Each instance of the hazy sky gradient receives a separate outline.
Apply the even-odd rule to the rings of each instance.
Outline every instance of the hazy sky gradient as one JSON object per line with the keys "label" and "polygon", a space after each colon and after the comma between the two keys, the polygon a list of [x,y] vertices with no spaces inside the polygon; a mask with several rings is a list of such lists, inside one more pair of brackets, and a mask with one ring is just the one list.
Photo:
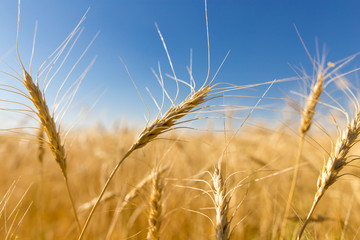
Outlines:
{"label": "hazy sky gradient", "polygon": [[[20,53],[27,67],[30,57],[35,21],[39,21],[34,59],[34,71],[66,37],[76,25],[88,8],[90,8],[83,25],[85,29],[72,53],[68,65],[55,81],[60,82],[72,64],[99,30],[100,34],[69,81],[74,81],[96,55],[97,60],[82,84],[73,107],[75,112],[83,107],[88,108],[99,98],[99,102],[88,117],[88,121],[102,121],[110,123],[121,118],[143,124],[146,111],[119,58],[123,59],[137,85],[154,113],[155,108],[146,92],[145,87],[150,89],[156,99],[161,100],[161,91],[150,69],[156,68],[159,60],[164,73],[171,73],[162,44],[156,30],[154,22],[158,24],[168,46],[178,77],[188,80],[186,67],[189,63],[189,52],[193,48],[193,68],[195,79],[199,86],[203,83],[207,69],[207,55],[204,0],[155,0],[151,1],[81,0],[74,1],[46,0],[23,0],[21,4]],[[321,50],[325,43],[329,61],[336,61],[360,51],[360,1],[279,1],[232,1],[208,0],[208,11],[211,53],[211,71],[213,75],[229,49],[231,52],[216,81],[224,81],[240,85],[254,83],[259,83],[296,75],[288,65],[303,66],[311,73],[311,65],[294,27],[296,25],[311,54],[316,55],[315,39],[317,37]],[[5,54],[15,47],[17,16],[17,0],[1,0],[0,11],[0,57],[5,57],[6,62],[18,69],[15,59],[15,51],[10,51],[10,56]],[[297,83],[275,86],[272,94],[278,94],[292,87],[296,89]],[[174,81],[166,79],[169,92],[174,93]],[[50,98],[57,91],[55,83],[48,93]],[[187,94],[187,89],[183,88],[183,97]]]}

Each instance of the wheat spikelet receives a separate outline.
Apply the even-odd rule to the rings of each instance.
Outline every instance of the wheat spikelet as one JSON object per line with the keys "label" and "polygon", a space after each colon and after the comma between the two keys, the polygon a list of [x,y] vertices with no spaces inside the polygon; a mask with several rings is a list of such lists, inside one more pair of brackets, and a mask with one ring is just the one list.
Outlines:
{"label": "wheat spikelet", "polygon": [[148,240],[156,240],[160,239],[159,234],[161,223],[161,217],[162,207],[161,200],[163,189],[163,183],[161,178],[159,172],[155,171],[152,174],[152,191],[150,195],[150,206],[148,218],[149,227],[147,237]]}
{"label": "wheat spikelet", "polygon": [[325,192],[331,185],[335,183],[338,178],[341,177],[340,172],[351,160],[348,155],[348,153],[351,148],[357,141],[357,139],[360,133],[360,112],[358,112],[355,117],[346,128],[343,132],[339,134],[335,147],[327,161],[326,161],[320,174],[317,181],[317,191],[314,198],[313,204],[303,225],[297,238],[300,239],[305,228],[316,206]]}
{"label": "wheat spikelet", "polygon": [[214,201],[216,213],[216,220],[215,224],[216,232],[216,239],[219,240],[227,240],[229,239],[230,229],[230,221],[228,220],[229,206],[229,201],[226,196],[226,187],[224,183],[223,178],[220,167],[217,167],[212,175],[212,179],[214,195]]}

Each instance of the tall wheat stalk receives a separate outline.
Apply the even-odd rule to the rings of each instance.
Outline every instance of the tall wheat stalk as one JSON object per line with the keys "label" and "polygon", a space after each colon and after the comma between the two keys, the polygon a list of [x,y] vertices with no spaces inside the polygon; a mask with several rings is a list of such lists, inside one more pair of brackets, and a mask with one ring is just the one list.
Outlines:
{"label": "tall wheat stalk", "polygon": [[306,135],[310,128],[312,124],[317,105],[320,100],[320,97],[325,87],[329,84],[337,79],[357,70],[359,69],[352,70],[343,74],[334,76],[337,71],[356,57],[354,55],[339,61],[336,63],[328,62],[326,67],[324,67],[324,63],[325,57],[321,62],[317,62],[311,58],[309,53],[304,43],[299,35],[301,41],[307,53],[313,64],[313,67],[316,68],[316,79],[315,84],[311,87],[311,91],[305,102],[305,106],[302,112],[301,117],[302,115],[300,126],[299,128],[300,140],[298,151],[296,156],[295,167],[290,189],[285,210],[285,212],[281,227],[280,239],[284,239],[286,228],[287,222],[289,217],[291,206],[296,187],[298,177],[299,173],[299,167],[301,163],[301,157],[303,149],[305,139]]}
{"label": "tall wheat stalk", "polygon": [[103,187],[101,192],[96,203],[92,209],[85,223],[80,235],[78,239],[82,239],[88,225],[97,206],[108,187],[115,174],[124,160],[130,156],[133,152],[145,146],[160,135],[166,132],[173,130],[177,123],[179,119],[183,117],[192,112],[197,110],[197,107],[208,100],[207,97],[208,94],[211,89],[211,85],[207,85],[196,92],[190,95],[183,101],[179,105],[173,106],[164,114],[162,118],[155,120],[150,126],[143,128],[145,129],[141,132],[136,141],[125,154],[122,158],[117,164],[114,168]]}
{"label": "tall wheat stalk", "polygon": [[323,89],[324,78],[324,74],[320,71],[317,76],[317,80],[315,84],[311,90],[311,92],[306,101],[306,104],[302,114],[301,122],[299,130],[300,136],[300,141],[298,151],[296,158],[295,167],[288,197],[284,217],[282,223],[280,237],[281,240],[284,239],[288,217],[289,217],[290,210],[294,195],[299,172],[299,167],[301,163],[301,157],[303,149],[304,141],[306,134],[310,128],[315,111],[316,106],[318,102]]}
{"label": "tall wheat stalk", "polygon": [[19,56],[19,60],[21,64],[24,76],[23,80],[24,86],[28,89],[30,99],[33,103],[36,108],[36,114],[39,119],[44,130],[49,140],[48,145],[49,146],[54,158],[58,164],[62,172],[71,203],[73,211],[79,230],[81,230],[81,226],[77,215],[73,199],[69,186],[66,165],[66,157],[64,145],[62,144],[60,134],[58,129],[56,126],[54,119],[50,114],[48,107],[40,89],[39,86],[34,83],[31,76],[27,72],[21,62],[20,58]]}
{"label": "tall wheat stalk", "polygon": [[[161,117],[161,108],[156,119],[150,125],[146,125],[139,135],[135,142],[116,165],[107,180],[103,187],[96,203],[90,212],[79,236],[78,240],[81,240],[84,236],[85,232],[94,213],[100,201],[107,189],[115,174],[123,162],[135,151],[146,146],[149,143],[154,140],[160,135],[175,129],[177,125],[181,124],[180,119],[201,109],[200,105],[214,98],[214,85],[211,85],[212,81],[208,82],[210,70],[210,50],[209,43],[208,24],[206,0],[205,3],[205,10],[207,34],[208,52],[208,69],[207,76],[201,88],[195,92],[193,87],[191,93],[182,101],[176,105],[176,101],[178,96],[178,90],[175,98],[172,102],[171,106]],[[163,37],[158,28],[158,32],[167,55],[172,70],[178,87],[178,81]],[[190,70],[191,81],[195,81],[193,79]],[[166,92],[164,88],[164,92]]]}
{"label": "tall wheat stalk", "polygon": [[[53,156],[60,168],[65,181],[66,187],[71,204],[73,213],[75,218],[78,229],[81,230],[81,226],[76,210],[72,194],[70,190],[68,179],[67,170],[67,160],[65,148],[61,138],[60,130],[60,126],[58,127],[54,119],[54,114],[51,114],[45,98],[45,90],[41,90],[38,80],[39,76],[39,72],[36,78],[36,82],[34,82],[32,77],[29,73],[25,68],[21,60],[18,47],[19,38],[20,14],[20,0],[19,0],[18,5],[18,20],[17,27],[16,50],[18,59],[22,70],[23,76],[19,78],[13,77],[19,80],[26,88],[28,93],[26,94],[19,90],[20,94],[24,96],[32,102],[35,107],[35,109],[29,107],[31,111],[35,114],[40,123],[42,129],[38,131],[43,131],[46,135],[48,141],[45,141],[43,137],[39,136],[39,142],[45,142],[49,147]],[[39,151],[39,162],[41,159],[43,154],[40,146]],[[73,36],[72,34],[67,40],[69,40],[63,45],[63,49],[68,42]],[[83,21],[83,17],[79,24]],[[52,64],[56,63],[56,59]],[[58,54],[57,58],[60,56]],[[30,68],[31,70],[31,63]]]}
{"label": "tall wheat stalk", "polygon": [[343,132],[340,132],[337,141],[331,154],[327,161],[324,164],[317,181],[317,191],[314,198],[313,204],[305,220],[297,238],[299,240],[300,240],[303,233],[317,205],[327,189],[333,184],[335,183],[338,178],[342,176],[340,172],[344,167],[352,161],[350,156],[348,156],[349,150],[357,143],[360,132],[360,112],[357,112],[356,116],[351,121]]}

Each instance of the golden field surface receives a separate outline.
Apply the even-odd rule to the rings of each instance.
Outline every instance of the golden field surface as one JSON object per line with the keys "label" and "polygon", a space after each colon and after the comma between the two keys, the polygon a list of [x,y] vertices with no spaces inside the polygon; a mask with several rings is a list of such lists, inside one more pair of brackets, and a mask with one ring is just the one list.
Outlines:
{"label": "golden field surface", "polygon": [[[84,239],[105,239],[113,222],[114,213],[118,216],[111,239],[146,239],[149,226],[150,197],[152,190],[151,181],[137,190],[135,196],[131,199],[124,197],[155,169],[161,171],[159,178],[162,182],[161,205],[159,239],[215,239],[215,214],[214,204],[211,200],[213,184],[211,177],[219,159],[223,158],[221,169],[229,199],[229,220],[232,215],[230,239],[278,239],[286,205],[299,144],[299,135],[285,127],[270,129],[258,127],[248,127],[243,129],[229,141],[232,134],[205,132],[185,133],[175,132],[136,151],[123,163],[112,182],[104,200],[96,211]],[[79,232],[76,225],[61,171],[46,146],[42,164],[38,156],[38,144],[36,140],[26,141],[21,139],[21,135],[7,135],[0,136],[1,148],[0,192],[2,197],[1,206],[1,239],[77,239]],[[121,130],[75,131],[67,140],[67,165],[69,183],[81,224],[85,221],[91,207],[85,205],[96,198],[114,166],[135,140],[139,131],[123,129]],[[358,214],[360,206],[359,181],[354,177],[344,176],[329,189],[321,200],[304,234],[304,239],[357,239],[360,223]],[[328,138],[315,139],[309,136],[305,141],[296,189],[284,239],[294,239],[311,206],[316,189],[316,182],[324,160],[328,157],[325,151],[331,151],[331,146]],[[126,203],[121,211],[116,211],[117,204]]]}

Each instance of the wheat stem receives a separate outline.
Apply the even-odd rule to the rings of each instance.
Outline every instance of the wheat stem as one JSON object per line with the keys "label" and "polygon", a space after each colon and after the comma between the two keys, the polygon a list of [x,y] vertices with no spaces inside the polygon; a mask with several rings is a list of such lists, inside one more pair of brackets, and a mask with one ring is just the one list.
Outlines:
{"label": "wheat stem", "polygon": [[316,83],[311,90],[311,92],[307,99],[305,107],[302,113],[302,117],[300,126],[299,130],[300,134],[300,142],[296,158],[294,174],[293,175],[290,189],[286,206],[285,211],[284,217],[282,223],[280,235],[280,240],[284,239],[286,228],[287,222],[289,215],[294,194],[295,193],[296,185],[299,173],[299,168],[301,161],[301,156],[303,148],[304,143],[304,139],[311,126],[313,117],[315,113],[316,106],[323,90],[324,78],[324,74],[320,71],[317,76],[317,80]]}
{"label": "wheat stem", "polygon": [[80,240],[82,239],[92,217],[94,213],[109,185],[115,174],[122,163],[134,150],[133,145],[129,150],[117,164],[114,168],[103,187],[101,192],[98,197],[88,216],[84,225],[78,238]]}

